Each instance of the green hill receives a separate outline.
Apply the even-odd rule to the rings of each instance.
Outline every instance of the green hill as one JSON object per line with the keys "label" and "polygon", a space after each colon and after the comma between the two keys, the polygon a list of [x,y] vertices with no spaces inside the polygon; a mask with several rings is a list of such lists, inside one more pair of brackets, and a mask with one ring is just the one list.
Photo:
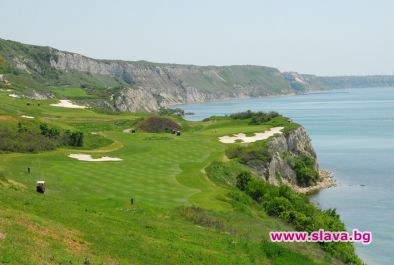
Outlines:
{"label": "green hill", "polygon": [[[178,136],[169,132],[157,133],[147,133],[139,130],[139,124],[151,115],[144,113],[129,113],[109,114],[87,109],[72,109],[50,106],[58,100],[51,99],[42,101],[10,97],[8,91],[1,90],[0,95],[0,128],[18,128],[18,123],[28,131],[36,130],[42,124],[58,130],[61,136],[65,131],[82,132],[84,136],[82,147],[61,145],[52,150],[40,152],[11,152],[3,150],[0,154],[0,264],[345,264],[361,264],[354,252],[353,246],[347,243],[333,243],[320,245],[316,243],[270,243],[268,233],[272,231],[294,230],[298,227],[293,223],[268,211],[265,204],[235,186],[236,176],[242,172],[254,172],[248,165],[226,157],[225,152],[230,147],[217,141],[219,136],[243,132],[248,134],[263,131],[273,126],[284,126],[287,131],[297,128],[280,115],[254,125],[251,119],[215,118],[200,122],[188,122],[177,116],[160,116],[171,119],[182,127],[182,134]],[[302,212],[309,209],[305,217],[309,218],[310,225],[316,225],[313,220],[319,220],[321,226],[344,227],[338,218],[315,208],[304,196],[283,188],[279,191],[277,187],[267,183],[263,188],[275,197],[266,197],[267,201],[286,197],[294,211]],[[99,162],[80,161],[67,156],[71,154],[91,155],[93,160],[105,156],[122,159],[121,161]],[[35,182],[44,179],[47,188],[45,194],[35,192]],[[129,128],[136,128],[136,133],[130,133]],[[254,181],[262,181],[253,176]]]}

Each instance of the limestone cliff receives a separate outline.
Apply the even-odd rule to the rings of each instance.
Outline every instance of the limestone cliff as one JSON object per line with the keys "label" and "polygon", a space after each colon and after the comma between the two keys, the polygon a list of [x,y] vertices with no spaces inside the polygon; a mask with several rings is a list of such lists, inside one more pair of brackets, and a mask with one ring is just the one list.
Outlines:
{"label": "limestone cliff", "polygon": [[48,47],[29,45],[7,40],[0,39],[0,86],[6,83],[23,95],[32,94],[47,95],[52,94],[51,89],[58,87],[72,88],[79,87],[87,92],[86,98],[81,100],[95,99],[89,101],[89,105],[107,109],[113,111],[153,111],[162,106],[166,107],[171,104],[204,102],[213,100],[303,93],[315,90],[346,87],[379,86],[385,86],[394,85],[394,76],[348,77],[321,77],[290,72],[281,73],[278,69],[270,67],[249,65],[217,66],[203,66],[153,63],[144,61],[100,60],[87,57],[79,54],[63,51]]}
{"label": "limestone cliff", "polygon": [[[317,162],[316,154],[311,143],[311,140],[304,127],[300,126],[286,134],[278,134],[271,138],[267,146],[267,152],[270,156],[270,160],[253,166],[258,175],[259,176],[269,182],[276,184],[283,181],[298,186],[302,186],[297,176],[297,173],[294,167],[294,160],[297,158],[308,157],[313,160],[313,169],[317,172],[319,172],[319,166]],[[311,184],[316,184],[317,180]]]}
{"label": "limestone cliff", "polygon": [[[162,64],[143,62],[109,61],[92,59],[81,55],[54,50],[50,62],[51,67],[61,71],[75,71],[97,75],[109,76],[136,88],[132,90],[125,88],[123,92],[113,96],[115,108],[121,111],[156,110],[161,106],[167,106],[172,104],[204,102],[219,99],[274,95],[279,94],[289,94],[293,92],[286,81],[278,70],[273,68],[256,66],[228,66],[224,67]],[[137,104],[136,97],[146,100],[142,103]]]}
{"label": "limestone cliff", "polygon": [[[67,52],[48,47],[34,46],[0,39],[0,55],[8,65],[6,76],[10,78],[15,87],[23,92],[31,90],[49,92],[54,87],[81,87],[90,95],[85,99],[94,98],[93,106],[105,106],[107,110],[124,111],[153,111],[162,106],[173,104],[204,102],[218,99],[251,97],[290,94],[295,93],[279,70],[269,67],[248,65],[240,66],[202,66],[154,63],[142,61],[98,60],[74,53]],[[20,75],[24,75],[24,79],[20,79]]]}

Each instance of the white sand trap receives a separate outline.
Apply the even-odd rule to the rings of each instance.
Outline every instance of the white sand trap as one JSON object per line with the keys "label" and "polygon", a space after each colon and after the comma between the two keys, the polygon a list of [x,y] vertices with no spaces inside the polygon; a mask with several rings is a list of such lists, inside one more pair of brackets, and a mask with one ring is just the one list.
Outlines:
{"label": "white sand trap", "polygon": [[16,98],[20,98],[20,96],[15,94],[9,94],[10,97]]}
{"label": "white sand trap", "polygon": [[69,157],[72,158],[77,159],[81,161],[97,162],[114,161],[122,161],[123,159],[111,157],[104,156],[104,157],[99,158],[95,159],[91,157],[93,156],[86,154],[70,154]]}
{"label": "white sand trap", "polygon": [[70,100],[60,100],[60,102],[55,104],[50,104],[51,106],[60,107],[69,108],[84,109],[88,107],[85,106],[73,104]]}
{"label": "white sand trap", "polygon": [[259,140],[264,140],[274,135],[279,133],[279,134],[283,133],[280,131],[285,127],[274,127],[267,131],[261,133],[257,133],[256,132],[254,136],[247,137],[244,133],[235,134],[232,136],[225,136],[219,137],[219,141],[223,143],[234,143],[238,140],[240,140],[244,143],[250,143],[255,142]]}
{"label": "white sand trap", "polygon": [[34,117],[30,116],[22,115],[21,117],[29,119],[34,119]]}

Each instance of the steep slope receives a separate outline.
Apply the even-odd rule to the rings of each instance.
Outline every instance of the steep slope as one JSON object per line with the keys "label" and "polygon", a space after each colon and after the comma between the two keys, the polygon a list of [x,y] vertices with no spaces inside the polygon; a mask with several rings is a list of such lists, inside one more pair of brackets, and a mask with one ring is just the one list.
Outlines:
{"label": "steep slope", "polygon": [[201,102],[218,99],[262,96],[284,94],[289,94],[294,92],[280,71],[274,68],[258,66],[225,66],[223,67],[163,64],[151,63],[142,61],[134,62],[103,60],[97,60],[73,53],[65,52],[48,47],[32,46],[10,41],[0,40],[0,53],[2,65],[0,73],[4,73],[7,79],[15,88],[22,89],[27,93],[33,91],[50,91],[52,87],[58,86],[81,87],[99,100],[87,100],[87,103],[100,106],[105,106],[110,109],[121,111],[156,110],[161,106],[168,106],[168,104]]}
{"label": "steep slope", "polygon": [[25,96],[38,99],[55,97],[68,98],[65,94],[59,95],[55,93],[57,88],[82,89],[86,95],[77,97],[84,104],[111,111],[155,111],[170,104],[203,102],[229,98],[240,98],[303,93],[316,90],[351,87],[394,86],[394,76],[344,77],[321,77],[290,72],[281,73],[278,69],[269,67],[248,65],[236,66],[205,66],[162,64],[141,61],[97,60],[79,54],[62,51],[49,47],[35,46],[7,40],[0,39],[0,86],[9,89],[15,89]]}

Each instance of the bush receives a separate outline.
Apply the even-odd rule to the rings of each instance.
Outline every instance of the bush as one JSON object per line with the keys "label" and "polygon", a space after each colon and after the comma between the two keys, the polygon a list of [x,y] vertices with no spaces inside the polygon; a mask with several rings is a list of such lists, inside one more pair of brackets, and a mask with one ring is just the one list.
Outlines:
{"label": "bush", "polygon": [[68,130],[64,133],[63,138],[64,144],[67,145],[78,147],[82,147],[83,145],[84,134],[81,132],[80,131],[76,132],[72,132],[69,130]]}
{"label": "bush", "polygon": [[287,199],[283,197],[276,197],[271,199],[264,202],[263,206],[268,215],[280,217],[278,216],[286,216],[286,213],[292,210],[292,206],[288,199]]}
{"label": "bush", "polygon": [[292,168],[295,170],[297,179],[297,184],[300,186],[309,186],[315,184],[319,177],[319,176],[318,172],[314,169],[314,163],[315,163],[314,159],[307,156],[305,156],[300,158],[296,157],[293,162]]}
{"label": "bush", "polygon": [[[248,182],[247,188],[243,191],[256,201],[262,203],[264,211],[269,215],[278,217],[294,226],[299,231],[306,231],[310,232],[322,229],[329,231],[345,231],[346,229],[335,209],[331,209],[323,211],[311,204],[306,196],[296,193],[286,186],[275,186],[262,180],[253,177]],[[354,248],[351,243],[344,243],[327,242],[319,244],[322,249],[345,262],[349,264],[363,264],[355,254]],[[311,166],[310,161],[305,163]],[[274,253],[266,253],[270,255]]]}
{"label": "bush", "polygon": [[226,153],[227,157],[231,159],[236,158],[240,163],[248,165],[253,167],[254,166],[271,160],[271,157],[268,152],[267,149],[266,145],[266,141],[260,141],[258,142],[257,142],[252,145],[244,146],[234,145],[229,147],[226,151]]}
{"label": "bush", "polygon": [[260,202],[267,191],[265,183],[257,179],[251,179],[253,180],[249,181],[247,187],[245,191],[250,197],[256,201]]}
{"label": "bush", "polygon": [[252,177],[251,173],[247,171],[242,171],[244,172],[239,173],[236,178],[236,187],[242,191],[245,191],[248,185],[248,184],[252,178]]}
{"label": "bush", "polygon": [[65,145],[78,146],[83,146],[83,132],[73,132],[67,131],[62,135],[58,129],[52,128],[45,124],[40,124],[38,128],[35,128],[31,126],[26,126],[21,123],[18,123],[16,128],[8,127],[0,127],[0,151],[13,152],[34,152],[52,150],[57,147]]}
{"label": "bush", "polygon": [[240,119],[242,120],[247,119],[251,119],[249,124],[256,125],[264,124],[265,123],[276,117],[280,116],[278,113],[274,112],[267,112],[269,113],[261,112],[252,112],[251,110],[247,110],[249,111],[236,113],[230,115],[231,118],[234,119]]}

